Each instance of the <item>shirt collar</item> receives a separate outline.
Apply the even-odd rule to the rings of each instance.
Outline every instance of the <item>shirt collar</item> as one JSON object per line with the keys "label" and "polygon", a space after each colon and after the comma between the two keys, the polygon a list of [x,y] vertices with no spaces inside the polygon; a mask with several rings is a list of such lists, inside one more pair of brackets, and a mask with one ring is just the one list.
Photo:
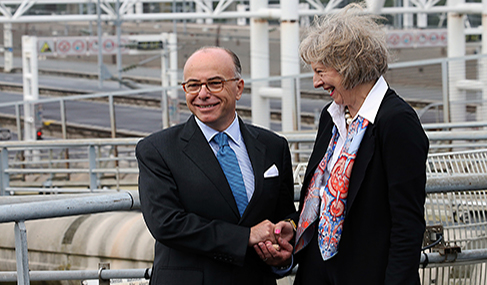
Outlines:
{"label": "shirt collar", "polygon": [[[359,115],[366,119],[373,124],[375,120],[378,110],[385,95],[388,89],[388,85],[382,75],[377,81],[365,99],[361,107],[353,119]],[[341,126],[345,124],[344,117],[344,107],[337,104],[333,101],[328,110],[336,126],[340,128]]]}
{"label": "shirt collar", "polygon": [[[228,128],[223,131],[224,132],[238,145],[241,140],[240,126],[238,122],[238,117],[236,113],[235,112],[235,117],[232,123]],[[196,123],[197,123],[204,135],[207,141],[210,142],[216,134],[220,133],[204,123],[195,116]]]}

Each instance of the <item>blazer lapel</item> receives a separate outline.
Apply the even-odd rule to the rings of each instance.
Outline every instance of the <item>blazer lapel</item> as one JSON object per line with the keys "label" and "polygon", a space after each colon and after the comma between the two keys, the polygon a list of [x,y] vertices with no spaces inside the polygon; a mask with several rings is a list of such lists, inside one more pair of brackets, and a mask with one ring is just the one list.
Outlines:
{"label": "blazer lapel", "polygon": [[246,216],[246,213],[252,209],[260,198],[264,190],[263,188],[265,160],[266,151],[266,147],[263,143],[258,140],[258,133],[248,128],[239,117],[240,129],[241,133],[251,162],[254,174],[254,186],[255,184],[254,192],[250,201],[242,218]]}
{"label": "blazer lapel", "polygon": [[222,170],[218,161],[206,139],[196,123],[193,115],[188,120],[181,135],[181,140],[184,145],[182,148],[184,153],[192,160],[197,167],[200,168],[231,207],[236,216],[239,217],[238,207],[237,206],[231,189]]}
{"label": "blazer lapel", "polygon": [[324,131],[320,135],[320,136],[316,138],[312,153],[309,160],[305,174],[305,178],[303,185],[309,185],[305,181],[309,181],[314,173],[316,168],[323,158],[327,150],[332,134],[333,123],[331,119],[329,119],[327,124],[324,128]]}
{"label": "blazer lapel", "polygon": [[348,192],[347,205],[347,212],[349,211],[359,190],[365,176],[366,170],[370,161],[374,154],[375,144],[375,124],[370,124],[367,129],[361,142],[352,170]]}
{"label": "blazer lapel", "polygon": [[[347,202],[347,212],[350,210],[357,195],[365,176],[366,170],[374,154],[376,139],[376,133],[378,132],[376,129],[376,124],[371,124],[370,124],[367,129],[362,140],[360,147],[358,151],[356,160],[353,167],[350,179]],[[394,93],[389,87],[382,101],[375,119],[375,123],[379,121],[383,112],[383,108],[388,108],[383,105],[388,96],[390,96]]]}
{"label": "blazer lapel", "polygon": [[[357,154],[357,158],[354,164],[349,185],[347,203],[347,213],[349,210],[357,194],[365,175],[365,171],[374,153],[375,143],[375,126],[370,123],[362,140],[360,147]],[[332,134],[333,122],[330,118],[328,122],[320,136],[316,139],[313,151],[308,163],[303,184],[303,187],[307,187],[311,178],[313,175],[316,168],[323,158],[328,147]],[[307,191],[302,189],[300,198],[301,202],[300,205],[302,205]]]}

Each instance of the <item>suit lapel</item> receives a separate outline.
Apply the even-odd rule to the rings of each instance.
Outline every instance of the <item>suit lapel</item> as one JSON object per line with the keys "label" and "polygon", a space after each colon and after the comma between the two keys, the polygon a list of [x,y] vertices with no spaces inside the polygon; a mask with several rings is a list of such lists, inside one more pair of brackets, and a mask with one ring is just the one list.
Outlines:
{"label": "suit lapel", "polygon": [[251,211],[251,210],[259,200],[264,190],[263,187],[264,176],[263,176],[265,164],[266,147],[263,143],[258,140],[258,133],[248,128],[239,118],[240,128],[241,133],[252,165],[254,176],[255,185],[254,192],[245,212],[244,213],[243,217],[245,217],[247,212]]}
{"label": "suit lapel", "polygon": [[182,148],[184,152],[194,163],[207,177],[231,207],[236,216],[239,217],[239,213],[233,194],[217,159],[203,134],[197,125],[193,115],[188,120],[181,135],[181,140],[184,145]]}

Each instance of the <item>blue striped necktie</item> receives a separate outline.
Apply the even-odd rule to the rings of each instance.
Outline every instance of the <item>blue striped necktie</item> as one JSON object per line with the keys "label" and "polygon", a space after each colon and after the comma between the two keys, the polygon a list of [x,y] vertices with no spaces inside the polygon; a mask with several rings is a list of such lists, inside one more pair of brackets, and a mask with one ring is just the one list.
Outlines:
{"label": "blue striped necktie", "polygon": [[219,148],[217,154],[217,158],[231,188],[241,216],[242,216],[248,203],[248,199],[242,175],[235,152],[231,149],[228,143],[228,137],[226,133],[220,132],[212,139],[218,144]]}

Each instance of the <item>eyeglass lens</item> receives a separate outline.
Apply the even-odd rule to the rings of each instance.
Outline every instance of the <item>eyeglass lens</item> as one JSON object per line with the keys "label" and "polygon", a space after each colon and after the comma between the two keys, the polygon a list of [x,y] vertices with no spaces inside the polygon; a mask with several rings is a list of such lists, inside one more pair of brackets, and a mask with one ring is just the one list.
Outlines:
{"label": "eyeglass lens", "polygon": [[198,93],[201,89],[203,84],[204,85],[205,85],[208,90],[212,92],[218,92],[222,90],[223,88],[223,80],[211,80],[205,83],[204,83],[197,81],[191,81],[186,83],[185,86],[186,91],[190,93]]}

